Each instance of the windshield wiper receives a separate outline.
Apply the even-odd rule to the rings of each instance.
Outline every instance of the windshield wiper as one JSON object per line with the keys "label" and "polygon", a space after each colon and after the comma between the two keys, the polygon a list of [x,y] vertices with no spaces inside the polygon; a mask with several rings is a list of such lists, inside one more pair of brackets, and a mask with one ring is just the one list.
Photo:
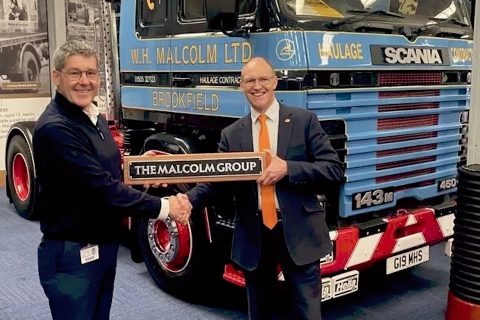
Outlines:
{"label": "windshield wiper", "polygon": [[466,27],[470,26],[469,25],[469,24],[455,18],[445,18],[431,17],[428,19],[435,21],[437,25],[441,24],[450,23]]}
{"label": "windshield wiper", "polygon": [[[455,18],[445,18],[429,17],[430,21],[420,27],[414,29],[412,33],[417,36],[426,31],[429,29],[438,28],[438,31],[434,34],[436,35],[443,32],[445,31],[440,29],[440,26],[446,24],[453,24],[464,27],[469,27],[470,25],[462,21]],[[459,36],[462,33],[458,33]]]}
{"label": "windshield wiper", "polygon": [[404,16],[400,14],[388,11],[380,10],[369,11],[365,10],[347,10],[346,13],[359,13],[359,15],[349,17],[342,19],[336,19],[324,24],[324,26],[330,29],[334,29],[346,24],[354,23],[359,21],[366,17],[371,15],[382,16],[390,16],[400,18],[404,18]]}

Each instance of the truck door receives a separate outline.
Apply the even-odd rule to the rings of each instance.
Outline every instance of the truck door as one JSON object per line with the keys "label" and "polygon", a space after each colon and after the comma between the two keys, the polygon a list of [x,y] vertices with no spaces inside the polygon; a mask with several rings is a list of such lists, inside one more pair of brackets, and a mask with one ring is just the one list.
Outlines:
{"label": "truck door", "polygon": [[122,4],[120,24],[120,67],[122,82],[121,90],[123,114],[124,120],[135,120],[157,122],[156,115],[150,111],[161,109],[165,111],[170,111],[172,107],[171,98],[172,73],[170,60],[171,48],[170,32],[172,20],[175,16],[173,9],[176,5],[171,1],[137,0],[124,0]]}
{"label": "truck door", "polygon": [[171,42],[173,59],[172,68],[172,102],[178,101],[176,111],[182,113],[217,115],[220,101],[219,95],[214,88],[220,84],[210,82],[205,79],[213,73],[217,76],[221,64],[219,60],[219,46],[218,39],[223,36],[218,35],[214,36],[208,33],[205,15],[204,1],[192,0],[182,0],[174,2],[172,10],[178,17],[172,24],[172,31]]}
{"label": "truck door", "polygon": [[[238,89],[241,67],[252,56],[252,46],[249,39],[236,36],[228,37],[223,34],[209,30],[206,17],[204,1],[192,0],[180,0],[173,3],[173,14],[177,15],[175,20],[172,19],[171,29],[172,97],[172,104],[178,101],[173,112],[220,117],[237,118],[248,112],[248,107],[244,100],[242,92]],[[253,19],[257,2],[248,0],[239,13],[240,26],[245,24],[247,19]]]}

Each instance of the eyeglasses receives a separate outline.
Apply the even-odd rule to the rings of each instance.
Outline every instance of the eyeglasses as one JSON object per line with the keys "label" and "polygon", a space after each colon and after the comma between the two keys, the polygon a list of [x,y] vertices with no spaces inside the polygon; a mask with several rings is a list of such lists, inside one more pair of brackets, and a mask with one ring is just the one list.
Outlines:
{"label": "eyeglasses", "polygon": [[70,80],[75,81],[80,80],[83,74],[90,80],[96,80],[98,77],[98,71],[94,70],[80,71],[82,70],[74,70],[66,71],[58,70],[61,72],[65,74]]}
{"label": "eyeglasses", "polygon": [[266,77],[261,77],[257,79],[255,78],[250,78],[242,79],[243,86],[248,89],[252,88],[256,83],[258,80],[258,83],[262,86],[266,86],[270,84],[272,79],[276,76],[264,76]]}

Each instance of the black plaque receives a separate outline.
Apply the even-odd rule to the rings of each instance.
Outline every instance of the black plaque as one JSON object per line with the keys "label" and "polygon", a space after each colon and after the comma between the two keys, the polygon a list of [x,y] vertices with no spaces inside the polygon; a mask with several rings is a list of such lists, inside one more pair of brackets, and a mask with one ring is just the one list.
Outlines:
{"label": "black plaque", "polygon": [[265,153],[243,152],[237,153],[190,154],[174,155],[142,156],[127,156],[124,160],[125,182],[129,184],[160,183],[212,182],[217,181],[256,180],[263,172],[264,161]]}

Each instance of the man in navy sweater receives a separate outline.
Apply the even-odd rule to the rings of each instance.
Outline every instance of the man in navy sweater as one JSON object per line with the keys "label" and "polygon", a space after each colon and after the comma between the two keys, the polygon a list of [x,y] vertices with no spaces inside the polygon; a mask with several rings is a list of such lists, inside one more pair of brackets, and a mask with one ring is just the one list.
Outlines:
{"label": "man in navy sweater", "polygon": [[112,300],[117,258],[118,244],[124,216],[139,215],[165,220],[169,216],[174,220],[183,222],[188,218],[191,208],[181,200],[182,195],[173,196],[167,199],[161,199],[129,187],[122,183],[121,154],[110,132],[106,121],[92,102],[98,93],[99,81],[97,55],[91,47],[79,41],[69,41],[55,50],[52,78],[57,88],[56,95],[38,120],[33,137],[34,158],[40,188],[39,203],[40,224],[43,237],[38,249],[38,263],[40,282],[48,298],[53,319],[108,319]]}

